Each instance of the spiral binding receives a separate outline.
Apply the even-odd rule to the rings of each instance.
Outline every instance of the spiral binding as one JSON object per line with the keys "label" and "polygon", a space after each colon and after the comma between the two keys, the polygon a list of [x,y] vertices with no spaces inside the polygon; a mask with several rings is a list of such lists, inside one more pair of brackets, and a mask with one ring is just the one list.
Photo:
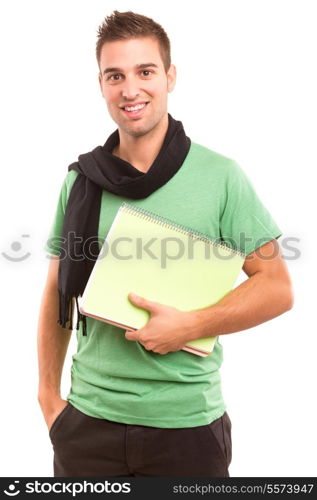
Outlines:
{"label": "spiral binding", "polygon": [[245,258],[245,254],[241,251],[230,248],[228,245],[216,242],[212,239],[202,233],[170,220],[164,217],[142,208],[131,205],[129,203],[123,202],[119,209],[142,217],[143,218],[157,223],[165,227],[172,228],[182,233],[194,237],[192,238],[198,239],[206,243],[209,243],[219,248],[231,251],[235,254]]}

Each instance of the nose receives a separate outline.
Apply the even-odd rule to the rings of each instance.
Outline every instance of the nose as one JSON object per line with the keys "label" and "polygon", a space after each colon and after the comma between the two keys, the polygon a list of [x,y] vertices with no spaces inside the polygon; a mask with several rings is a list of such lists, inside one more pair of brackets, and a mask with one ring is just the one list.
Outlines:
{"label": "nose", "polygon": [[137,83],[134,78],[129,78],[127,77],[124,82],[122,90],[122,96],[127,99],[132,100],[137,96],[140,94],[137,84]]}

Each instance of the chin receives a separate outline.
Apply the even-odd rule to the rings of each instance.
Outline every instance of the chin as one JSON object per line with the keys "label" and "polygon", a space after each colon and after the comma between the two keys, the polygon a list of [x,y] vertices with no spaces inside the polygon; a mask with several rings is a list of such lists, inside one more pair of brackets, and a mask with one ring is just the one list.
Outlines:
{"label": "chin", "polygon": [[150,131],[147,129],[141,129],[137,130],[125,129],[126,133],[130,135],[131,136],[136,137],[140,137],[145,135]]}
{"label": "chin", "polygon": [[136,137],[142,136],[146,134],[151,131],[153,127],[152,128],[149,124],[141,123],[141,119],[138,124],[137,120],[133,123],[129,123],[129,124],[125,123],[118,126],[123,130],[129,135]]}
{"label": "chin", "polygon": [[148,116],[135,120],[122,120],[122,116],[118,117],[119,116],[112,116],[112,118],[115,122],[117,124],[118,128],[122,130],[127,134],[134,137],[140,137],[145,135],[153,130],[160,123],[160,119],[157,118],[157,116]]}

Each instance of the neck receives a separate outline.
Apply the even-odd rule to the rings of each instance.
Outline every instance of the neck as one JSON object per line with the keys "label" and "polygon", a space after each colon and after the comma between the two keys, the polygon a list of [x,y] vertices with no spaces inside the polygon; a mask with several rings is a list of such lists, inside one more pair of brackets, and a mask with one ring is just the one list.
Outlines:
{"label": "neck", "polygon": [[148,171],[158,154],[163,144],[168,127],[168,115],[166,114],[163,118],[152,130],[141,136],[136,137],[128,134],[123,130],[119,128],[119,143],[111,153],[128,162],[139,170],[145,173]]}

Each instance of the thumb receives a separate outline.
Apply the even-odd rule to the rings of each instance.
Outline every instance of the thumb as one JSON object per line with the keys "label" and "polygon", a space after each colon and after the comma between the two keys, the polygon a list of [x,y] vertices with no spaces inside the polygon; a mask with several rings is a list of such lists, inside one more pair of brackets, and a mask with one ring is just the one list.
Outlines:
{"label": "thumb", "polygon": [[144,298],[140,296],[133,293],[129,293],[128,296],[131,302],[135,304],[137,306],[141,308],[146,309],[152,312],[153,312],[157,311],[158,307],[158,303],[155,302]]}

